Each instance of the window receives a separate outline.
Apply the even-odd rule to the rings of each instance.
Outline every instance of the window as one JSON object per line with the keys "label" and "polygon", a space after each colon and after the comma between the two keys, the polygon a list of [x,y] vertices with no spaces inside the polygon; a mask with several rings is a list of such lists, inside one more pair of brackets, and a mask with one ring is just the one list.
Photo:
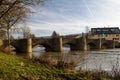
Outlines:
{"label": "window", "polygon": [[116,34],[116,37],[120,36],[118,35],[120,34]]}
{"label": "window", "polygon": [[119,40],[119,38],[113,38],[113,40]]}

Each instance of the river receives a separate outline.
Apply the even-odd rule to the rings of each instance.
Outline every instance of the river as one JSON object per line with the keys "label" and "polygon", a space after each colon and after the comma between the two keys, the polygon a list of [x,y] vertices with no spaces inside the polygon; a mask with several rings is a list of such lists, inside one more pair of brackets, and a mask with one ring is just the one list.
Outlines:
{"label": "river", "polygon": [[93,51],[70,51],[70,49],[65,47],[64,46],[63,51],[62,53],[56,52],[45,52],[44,47],[39,47],[37,46],[33,48],[33,57],[35,58],[39,58],[43,57],[43,55],[47,58],[48,56],[52,56],[53,59],[59,59],[58,56],[58,55],[62,54],[62,59],[65,61],[74,61],[75,63],[75,70],[83,69],[84,70],[101,70],[110,71],[114,68],[120,69],[120,49],[111,49],[101,50],[97,51],[99,50]]}

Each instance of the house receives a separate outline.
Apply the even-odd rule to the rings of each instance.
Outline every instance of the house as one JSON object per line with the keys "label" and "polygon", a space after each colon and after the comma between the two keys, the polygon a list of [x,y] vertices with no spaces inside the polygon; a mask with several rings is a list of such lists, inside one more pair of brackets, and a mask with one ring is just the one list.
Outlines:
{"label": "house", "polygon": [[95,39],[100,39],[101,38],[102,39],[103,38],[107,40],[112,40],[119,41],[120,43],[120,31],[119,27],[105,27],[103,28],[91,28],[91,34],[90,38]]}

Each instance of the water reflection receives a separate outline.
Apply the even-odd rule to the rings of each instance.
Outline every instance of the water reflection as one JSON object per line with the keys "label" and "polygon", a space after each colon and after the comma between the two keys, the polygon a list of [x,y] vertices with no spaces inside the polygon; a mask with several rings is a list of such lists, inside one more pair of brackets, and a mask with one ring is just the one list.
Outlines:
{"label": "water reflection", "polygon": [[66,44],[64,44],[62,48],[62,52],[65,53],[71,52],[70,51],[70,45]]}
{"label": "water reflection", "polygon": [[45,47],[41,46],[42,45],[38,45],[34,47],[33,47],[32,51],[33,49],[33,57],[39,58],[44,52],[45,54]]}
{"label": "water reflection", "polygon": [[44,47],[40,45],[35,45],[37,46],[33,47],[32,51],[33,49],[33,52],[45,52],[45,47]]}
{"label": "water reflection", "polygon": [[116,67],[117,64],[117,68],[120,69],[120,65],[119,67],[120,63],[120,49],[112,49],[110,50],[97,51],[93,51],[87,52],[89,53],[85,55],[85,61],[81,66],[81,62],[80,64],[79,62],[75,68],[77,70],[81,69],[79,68],[86,70],[95,70],[93,69],[101,70],[110,71],[115,67]]}

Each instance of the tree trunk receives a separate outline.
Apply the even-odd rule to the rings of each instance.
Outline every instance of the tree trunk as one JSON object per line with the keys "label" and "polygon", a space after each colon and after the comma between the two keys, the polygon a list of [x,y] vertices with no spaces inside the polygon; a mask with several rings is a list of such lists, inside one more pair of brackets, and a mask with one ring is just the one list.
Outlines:
{"label": "tree trunk", "polygon": [[11,53],[10,44],[10,36],[9,27],[8,25],[7,31],[8,43],[8,53]]}

